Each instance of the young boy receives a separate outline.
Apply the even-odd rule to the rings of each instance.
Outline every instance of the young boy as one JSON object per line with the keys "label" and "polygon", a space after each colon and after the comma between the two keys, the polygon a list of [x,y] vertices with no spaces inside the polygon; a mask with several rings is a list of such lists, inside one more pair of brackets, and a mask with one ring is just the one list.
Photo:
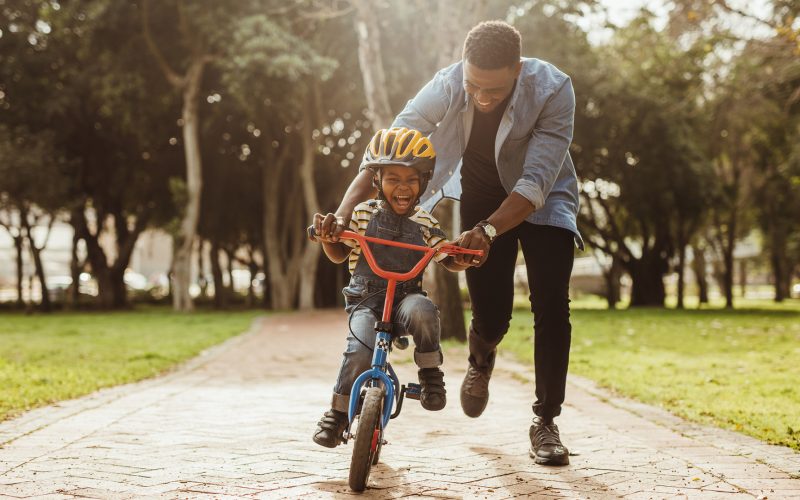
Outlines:
{"label": "young boy", "polygon": [[[445,236],[436,220],[417,205],[435,166],[435,152],[429,139],[416,130],[396,128],[377,132],[364,154],[364,164],[375,173],[374,184],[378,192],[378,199],[356,205],[350,224],[350,230],[365,235],[431,247],[437,247],[446,243]],[[315,214],[314,225],[327,257],[336,264],[348,259],[351,281],[343,291],[346,301],[346,310],[350,315],[350,332],[342,365],[334,389],[331,409],[324,414],[313,437],[316,444],[333,448],[342,442],[342,434],[347,425],[347,413],[351,388],[357,376],[371,367],[375,338],[374,323],[381,318],[387,282],[375,274],[361,256],[362,250],[356,241],[344,239],[338,242],[329,234],[321,234],[323,220],[334,215]],[[444,409],[446,402],[443,374],[439,367],[443,360],[439,344],[440,330],[438,309],[421,289],[422,274],[409,281],[397,284],[393,313],[394,333],[411,334],[415,344],[414,359],[419,369],[418,373],[421,390],[420,400],[423,408],[433,411]],[[375,244],[370,247],[381,269],[406,273],[421,259],[422,252]],[[467,268],[442,253],[433,258],[452,272]]]}

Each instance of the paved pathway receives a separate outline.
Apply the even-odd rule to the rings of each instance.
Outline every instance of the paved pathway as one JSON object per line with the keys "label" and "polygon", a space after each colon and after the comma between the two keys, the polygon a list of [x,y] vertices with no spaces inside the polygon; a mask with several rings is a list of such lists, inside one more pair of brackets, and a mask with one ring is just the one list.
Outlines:
{"label": "paved pathway", "polygon": [[[350,445],[330,450],[316,446],[310,439],[315,423],[328,402],[342,347],[346,318],[343,312],[328,311],[309,314],[275,315],[254,326],[253,330],[212,350],[165,377],[103,391],[84,398],[27,413],[20,418],[0,424],[0,497],[97,498],[165,497],[170,498],[293,498],[346,497]],[[789,449],[765,445],[741,435],[686,423],[660,410],[612,396],[581,379],[570,377],[567,405],[560,420],[564,442],[576,453],[568,467],[548,468],[534,465],[527,455],[532,384],[520,382],[530,377],[529,370],[506,359],[499,361],[488,408],[479,420],[468,419],[459,411],[458,390],[465,362],[463,351],[448,353],[446,367],[450,401],[444,412],[430,413],[408,400],[401,416],[390,424],[381,463],[373,472],[366,498],[557,498],[800,498],[800,455]],[[392,354],[401,380],[412,380],[416,373],[407,351]]]}

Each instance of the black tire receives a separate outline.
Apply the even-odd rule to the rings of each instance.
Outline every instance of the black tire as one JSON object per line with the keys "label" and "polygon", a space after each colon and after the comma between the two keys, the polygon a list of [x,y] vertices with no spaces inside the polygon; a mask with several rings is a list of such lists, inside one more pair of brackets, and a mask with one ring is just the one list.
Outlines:
{"label": "black tire", "polygon": [[349,486],[353,491],[360,492],[365,489],[369,476],[371,466],[377,458],[382,437],[382,427],[381,423],[384,398],[384,390],[379,387],[369,387],[366,392],[356,431],[349,475]]}

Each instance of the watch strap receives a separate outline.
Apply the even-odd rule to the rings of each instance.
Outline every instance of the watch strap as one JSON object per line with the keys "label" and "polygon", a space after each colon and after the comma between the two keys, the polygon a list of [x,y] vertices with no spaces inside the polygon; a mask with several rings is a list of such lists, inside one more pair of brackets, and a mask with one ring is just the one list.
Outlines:
{"label": "watch strap", "polygon": [[487,238],[490,244],[493,243],[493,242],[496,237],[496,233],[494,237],[488,234],[488,233],[485,228],[486,225],[490,225],[490,223],[486,220],[482,220],[475,225],[475,227],[479,227]]}

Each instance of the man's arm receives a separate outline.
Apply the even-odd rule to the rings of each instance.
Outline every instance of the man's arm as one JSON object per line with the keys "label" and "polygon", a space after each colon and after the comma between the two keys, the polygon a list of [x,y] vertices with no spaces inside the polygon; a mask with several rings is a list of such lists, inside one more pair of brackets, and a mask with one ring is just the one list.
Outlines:
{"label": "man's arm", "polygon": [[403,110],[397,115],[391,127],[404,127],[418,130],[425,135],[429,135],[436,129],[436,125],[445,117],[449,104],[449,98],[447,94],[445,83],[445,73],[446,69],[438,71],[433,79],[425,85],[413,99],[409,100]]}
{"label": "man's arm", "polygon": [[[500,206],[487,220],[497,231],[497,235],[503,234],[523,222],[529,215],[543,206],[561,169],[572,139],[574,121],[575,99],[571,81],[568,78],[546,104],[536,124],[528,146],[522,175],[515,185],[511,193]],[[458,240],[460,245],[467,248],[484,250],[484,256],[481,260],[481,264],[487,259],[489,250],[489,241],[481,228],[474,228],[463,233]],[[467,262],[470,256],[458,254],[456,261],[463,264]]]}
{"label": "man's arm", "polygon": [[[501,205],[487,220],[496,230],[498,236],[514,228],[526,219],[534,210],[534,206],[525,198],[517,192],[512,192]],[[466,248],[483,250],[484,254],[479,263],[475,263],[473,255],[461,254],[454,256],[455,264],[465,266],[471,264],[479,266],[488,258],[490,246],[488,238],[482,228],[476,227],[462,233],[457,241],[458,245]]]}
{"label": "man's arm", "polygon": [[[447,110],[448,100],[444,84],[444,73],[440,70],[429,83],[425,85],[415,97],[407,102],[405,107],[393,122],[392,127],[404,127],[416,129],[427,135],[434,131],[438,122],[444,117]],[[322,234],[327,235],[334,241],[338,241],[338,237],[347,227],[354,208],[359,203],[376,196],[377,192],[372,183],[373,175],[362,163],[359,172],[348,188],[339,207],[335,213],[335,217],[326,217],[322,224]]]}
{"label": "man's arm", "polygon": [[455,256],[449,256],[439,263],[449,271],[453,272],[457,272],[465,270],[470,267],[469,265],[456,263]]}
{"label": "man's arm", "polygon": [[568,77],[546,103],[535,125],[528,146],[524,162],[522,175],[512,190],[530,201],[534,210],[540,209],[549,195],[562,167],[573,137],[575,102],[575,98],[571,81]]}

